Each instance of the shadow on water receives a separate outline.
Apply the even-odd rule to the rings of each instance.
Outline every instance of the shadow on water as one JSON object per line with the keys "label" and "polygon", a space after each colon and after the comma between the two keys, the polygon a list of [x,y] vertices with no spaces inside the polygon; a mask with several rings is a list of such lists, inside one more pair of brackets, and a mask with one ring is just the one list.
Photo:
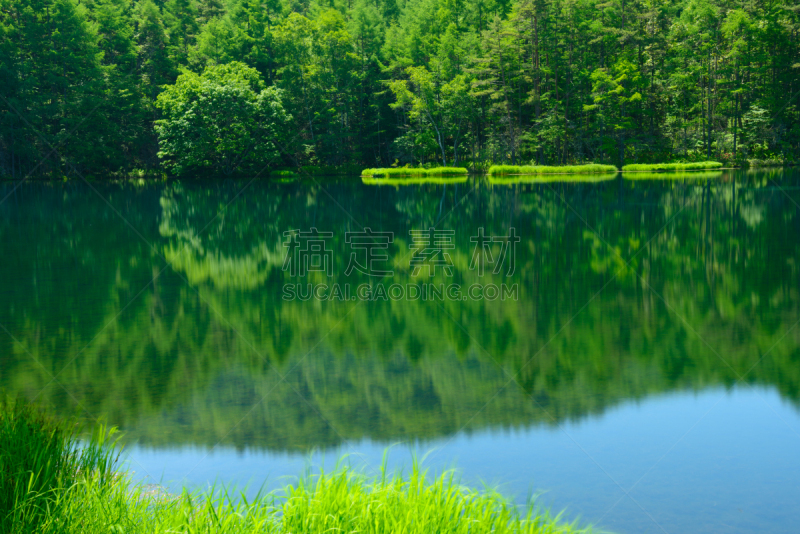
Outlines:
{"label": "shadow on water", "polygon": [[632,172],[622,172],[623,178],[630,180],[714,180],[723,177],[723,171],[672,171],[652,172],[634,171]]}
{"label": "shadow on water", "polygon": [[382,178],[362,177],[361,180],[364,185],[385,185],[398,186],[421,185],[425,184],[444,185],[462,183],[467,182],[468,176],[465,175],[461,176],[443,177],[429,176],[415,177],[393,178]]}
{"label": "shadow on water", "polygon": [[617,177],[617,173],[605,173],[601,174],[543,174],[492,176],[487,176],[488,182],[494,185],[533,184],[542,183],[594,183],[612,180]]}

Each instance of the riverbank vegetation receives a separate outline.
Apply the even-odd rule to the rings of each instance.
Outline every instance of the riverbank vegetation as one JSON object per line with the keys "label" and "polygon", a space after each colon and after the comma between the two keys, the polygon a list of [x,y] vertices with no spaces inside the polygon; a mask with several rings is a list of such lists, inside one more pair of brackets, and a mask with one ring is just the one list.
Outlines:
{"label": "riverbank vegetation", "polygon": [[452,176],[467,175],[468,171],[466,168],[452,167],[416,168],[406,168],[386,168],[364,169],[361,174],[364,177],[371,177],[375,178],[384,177],[406,177],[429,176]]}
{"label": "riverbank vegetation", "polygon": [[786,162],[779,158],[775,158],[759,159],[754,158],[747,160],[747,166],[751,168],[770,167],[780,167],[786,165]]}
{"label": "riverbank vegetation", "polygon": [[792,2],[732,4],[716,0],[670,0],[658,5],[603,1],[469,0],[457,5],[445,0],[372,1],[270,0],[0,0],[0,174],[17,178],[40,174],[114,176],[135,172],[221,175],[287,167],[356,165],[364,167],[435,164],[481,168],[484,163],[560,165],[593,161],[617,165],[705,158],[731,163],[748,159],[796,161],[800,150],[800,69],[795,68],[800,49],[796,34],[800,15]]}
{"label": "riverbank vegetation", "polygon": [[39,525],[57,520],[52,517],[52,506],[66,490],[89,478],[104,486],[113,480],[114,451],[106,439],[114,434],[101,425],[86,443],[81,443],[78,438],[74,421],[57,419],[21,401],[0,398],[0,531],[5,533],[34,532]]}
{"label": "riverbank vegetation", "polygon": [[580,530],[530,506],[525,514],[499,494],[490,491],[481,493],[461,486],[451,471],[433,479],[416,465],[406,478],[388,473],[384,466],[374,479],[345,468],[304,478],[277,493],[261,495],[254,500],[226,491],[175,495],[133,482],[128,474],[116,469],[119,452],[115,443],[107,439],[115,433],[101,426],[87,439],[79,440],[75,425],[57,420],[26,403],[3,400],[0,406],[0,525],[6,534],[38,533],[121,532],[133,533],[201,532],[214,533],[297,533],[358,532],[373,533],[394,532],[425,533],[431,532],[510,533],[572,533]]}
{"label": "riverbank vegetation", "polygon": [[490,176],[511,175],[559,174],[582,174],[605,173],[616,173],[618,170],[614,165],[591,164],[581,165],[550,166],[538,165],[518,166],[510,165],[496,165],[489,168],[488,173]]}
{"label": "riverbank vegetation", "polygon": [[722,163],[714,161],[701,161],[703,162],[679,163],[668,163],[646,164],[631,164],[623,166],[621,171],[626,172],[644,171],[648,172],[657,171],[671,171],[698,170],[717,169],[723,167]]}

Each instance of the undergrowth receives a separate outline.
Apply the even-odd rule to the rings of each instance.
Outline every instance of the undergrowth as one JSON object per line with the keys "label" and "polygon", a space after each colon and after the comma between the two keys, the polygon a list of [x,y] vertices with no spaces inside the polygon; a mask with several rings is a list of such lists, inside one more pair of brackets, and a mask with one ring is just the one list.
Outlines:
{"label": "undergrowth", "polygon": [[431,479],[416,463],[408,477],[388,473],[385,463],[376,477],[369,477],[346,467],[307,476],[275,493],[260,494],[253,499],[221,489],[192,493],[185,490],[176,495],[134,482],[126,472],[116,470],[119,446],[108,439],[116,432],[101,425],[87,441],[79,441],[75,424],[60,421],[25,404],[4,402],[0,414],[0,514],[0,532],[18,534],[124,533],[128,534],[177,533],[284,534],[377,533],[536,534],[586,532],[531,504],[524,512],[494,490],[480,492],[460,485],[452,471]]}

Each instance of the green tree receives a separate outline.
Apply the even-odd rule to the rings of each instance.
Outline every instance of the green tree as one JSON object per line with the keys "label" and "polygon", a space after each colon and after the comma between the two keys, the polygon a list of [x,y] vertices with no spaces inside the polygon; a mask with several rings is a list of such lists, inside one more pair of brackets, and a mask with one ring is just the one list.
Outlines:
{"label": "green tree", "polygon": [[[88,20],[85,7],[72,0],[20,0],[0,3],[0,92],[0,143],[4,173],[21,178],[29,173],[69,172],[75,168],[84,172],[101,170],[110,164],[109,152],[95,148],[105,144],[112,126],[106,113],[96,113],[106,100],[106,70],[101,63],[104,53],[98,45],[98,34]],[[93,126],[80,129],[80,135],[72,135],[88,121]],[[64,161],[58,154],[69,156]]]}
{"label": "green tree", "polygon": [[187,71],[180,75],[174,85],[167,86],[158,97],[156,104],[164,116],[155,123],[159,141],[159,155],[167,168],[180,175],[196,172],[218,172],[229,176],[237,171],[252,170],[259,165],[264,165],[277,156],[284,126],[290,118],[283,109],[280,91],[273,87],[265,88],[257,71],[239,62],[233,62],[226,65],[207,67],[201,76]]}
{"label": "green tree", "polygon": [[194,2],[190,0],[167,0],[164,6],[164,18],[169,42],[168,46],[170,61],[175,65],[185,65],[188,61],[190,50],[194,45],[199,28],[197,23],[198,13]]}
{"label": "green tree", "polygon": [[591,74],[593,103],[584,107],[585,111],[594,111],[602,125],[602,129],[610,137],[616,138],[618,150],[618,165],[624,165],[625,134],[634,128],[634,123],[628,105],[642,101],[642,95],[637,90],[641,77],[636,66],[625,60],[620,60],[610,69],[597,69]]}

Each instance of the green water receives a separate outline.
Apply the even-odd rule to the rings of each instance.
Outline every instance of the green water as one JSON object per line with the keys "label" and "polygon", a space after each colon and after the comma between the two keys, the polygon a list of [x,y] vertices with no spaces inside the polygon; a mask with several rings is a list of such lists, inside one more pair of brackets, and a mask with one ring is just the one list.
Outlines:
{"label": "green water", "polygon": [[[355,442],[378,448],[394,443],[459,443],[461,453],[470,451],[468,436],[478,436],[487,457],[507,454],[507,432],[554,432],[586,424],[614,449],[616,428],[609,421],[628,406],[644,406],[641,432],[654,434],[675,423],[687,423],[659,441],[668,445],[693,426],[680,401],[725,390],[742,402],[730,405],[734,415],[754,390],[782,405],[774,427],[751,429],[742,421],[742,432],[795,432],[777,451],[790,463],[763,469],[799,473],[800,339],[798,297],[800,278],[800,174],[781,170],[738,171],[582,181],[488,180],[378,185],[354,177],[302,179],[282,184],[267,181],[68,183],[0,184],[0,344],[0,387],[89,419],[102,418],[124,429],[127,442],[149,452],[145,463],[155,472],[198,447],[225,451],[211,477],[226,480],[226,459],[240,453],[287,456],[314,449],[344,451]],[[475,300],[471,298],[346,300],[286,299],[286,284],[358,285],[439,285],[517,287],[518,299]],[[330,274],[314,271],[301,278],[284,269],[286,231],[315,229],[333,234],[324,241],[332,262]],[[352,250],[345,233],[366,229],[394,234],[380,268],[395,271],[384,279],[346,271]],[[453,231],[449,270],[412,276],[412,231],[434,228]],[[470,270],[479,227],[489,236],[507,236],[512,226],[521,240],[514,247],[514,271]],[[568,498],[585,477],[563,469],[564,488],[548,490],[556,505],[580,510],[587,521],[601,520],[589,496]],[[710,514],[701,525],[679,500],[661,499],[681,531],[718,531],[736,520]],[[799,518],[789,503],[767,518],[753,512],[737,531],[789,531]],[[612,512],[602,522],[622,532],[656,527]],[[467,475],[484,476],[480,458],[463,463],[445,452]],[[499,481],[518,478],[519,463],[494,469]],[[745,474],[727,474],[715,483],[752,484]],[[783,495],[798,493],[796,479],[775,487]],[[522,492],[537,485],[532,479],[514,482]],[[646,470],[633,451],[630,464]],[[687,471],[686,487],[700,483]],[[549,468],[559,471],[557,454]],[[685,462],[699,461],[701,450]]]}

